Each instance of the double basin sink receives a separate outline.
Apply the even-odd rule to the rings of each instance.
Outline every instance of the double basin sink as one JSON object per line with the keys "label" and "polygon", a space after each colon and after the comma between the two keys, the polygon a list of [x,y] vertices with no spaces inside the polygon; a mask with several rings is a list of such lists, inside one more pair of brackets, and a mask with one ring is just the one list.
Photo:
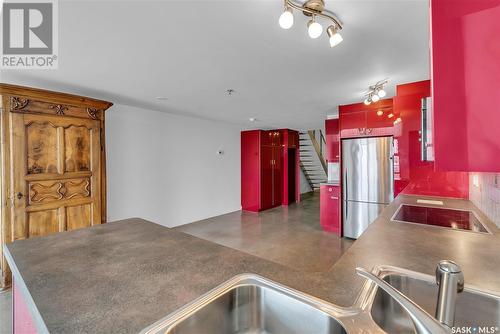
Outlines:
{"label": "double basin sink", "polygon": [[[366,281],[354,305],[348,308],[340,307],[256,275],[243,273],[229,280],[175,312],[145,329],[143,333],[182,334],[259,333],[314,334],[379,333],[416,333],[413,324],[407,313],[385,292],[370,281]],[[463,292],[459,294],[456,303],[455,326],[464,329],[470,328],[473,333],[479,333],[479,327],[494,331],[500,326],[500,296],[466,286]],[[390,266],[380,266],[372,272],[405,295],[431,315],[435,313],[438,290],[434,277]]]}

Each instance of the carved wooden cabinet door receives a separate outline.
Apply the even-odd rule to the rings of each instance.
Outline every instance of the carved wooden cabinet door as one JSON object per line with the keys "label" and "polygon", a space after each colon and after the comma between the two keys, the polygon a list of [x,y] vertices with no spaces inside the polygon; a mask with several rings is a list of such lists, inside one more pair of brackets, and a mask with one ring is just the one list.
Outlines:
{"label": "carved wooden cabinet door", "polygon": [[11,113],[11,129],[10,133],[11,155],[11,197],[12,236],[14,240],[46,235],[52,233],[86,227],[101,223],[101,163],[100,122],[96,120],[72,117],[33,114]]}

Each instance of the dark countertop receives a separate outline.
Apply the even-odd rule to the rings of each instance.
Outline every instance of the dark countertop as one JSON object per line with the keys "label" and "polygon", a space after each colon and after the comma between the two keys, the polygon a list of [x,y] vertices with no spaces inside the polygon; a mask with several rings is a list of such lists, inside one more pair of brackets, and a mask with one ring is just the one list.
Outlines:
{"label": "dark countertop", "polygon": [[320,183],[320,186],[340,186],[340,181],[326,181],[328,182],[324,182]]}
{"label": "dark countertop", "polygon": [[302,274],[277,264],[140,219],[129,219],[75,231],[59,233],[45,237],[17,241],[7,246],[7,255],[17,285],[28,298],[27,302],[33,310],[41,331],[53,333],[136,333],[190,301],[237,274],[251,272],[297,287],[313,287],[320,284],[314,276],[305,279]]}
{"label": "dark countertop", "polygon": [[[399,195],[382,213],[378,218],[334,265],[330,272],[336,283],[333,288],[334,302],[339,305],[346,306],[350,305],[357,296],[362,284],[363,280],[354,273],[354,268],[359,266],[370,269],[380,265],[390,265],[428,274],[434,276],[436,266],[439,261],[445,259],[456,261],[461,267],[463,271],[466,285],[472,285],[478,288],[500,294],[500,230],[482,212],[469,201],[463,200],[434,197]],[[488,234],[469,232],[415,224],[393,222],[390,220],[401,204],[408,204],[469,210],[473,211],[481,221],[493,234]],[[444,206],[438,206],[416,203],[419,198],[423,199],[440,200],[444,202]]]}
{"label": "dark countertop", "polygon": [[320,273],[299,272],[272,262],[139,219],[130,219],[85,229],[15,242],[6,247],[7,258],[12,265],[15,279],[34,311],[41,329],[45,328],[52,333],[135,333],[230,278],[241,273],[255,273],[341,306],[352,306],[364,280],[354,274],[354,267],[361,266],[370,269],[378,265],[393,265],[433,275],[437,261],[445,258],[457,261],[462,267],[466,282],[483,289],[500,292],[500,240],[497,228],[468,201],[444,199],[446,207],[472,209],[495,235],[488,235],[409,224],[390,222],[390,218],[401,203],[416,204],[416,196],[399,196],[328,272]]}

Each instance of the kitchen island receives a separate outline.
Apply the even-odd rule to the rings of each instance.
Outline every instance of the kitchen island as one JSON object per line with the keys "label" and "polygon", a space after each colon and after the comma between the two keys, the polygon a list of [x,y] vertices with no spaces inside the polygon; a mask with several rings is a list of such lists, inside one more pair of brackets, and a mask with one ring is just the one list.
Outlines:
{"label": "kitchen island", "polygon": [[399,196],[365,232],[329,271],[320,273],[300,272],[272,262],[139,219],[130,219],[85,229],[34,239],[16,241],[6,247],[7,258],[12,267],[15,283],[32,314],[38,332],[63,333],[87,332],[98,333],[136,333],[237,274],[254,273],[340,306],[352,306],[365,280],[356,275],[354,269],[359,266],[371,269],[379,265],[391,265],[433,275],[438,260],[450,259],[460,263],[467,283],[489,291],[500,292],[500,241],[498,228],[468,201],[442,199],[447,207],[472,210],[493,234],[483,234],[410,224],[391,222],[390,219],[401,203],[416,204],[416,196]]}

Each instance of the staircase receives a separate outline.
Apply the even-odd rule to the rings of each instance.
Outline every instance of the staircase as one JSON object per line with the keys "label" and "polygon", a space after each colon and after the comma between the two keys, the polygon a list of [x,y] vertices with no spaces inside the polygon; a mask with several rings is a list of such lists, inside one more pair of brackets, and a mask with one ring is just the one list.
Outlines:
{"label": "staircase", "polygon": [[323,134],[321,130],[309,130],[307,131],[299,132],[300,150],[300,166],[310,186],[313,191],[319,189],[321,183],[327,181],[327,165],[323,155],[323,151],[326,146],[326,142]]}

